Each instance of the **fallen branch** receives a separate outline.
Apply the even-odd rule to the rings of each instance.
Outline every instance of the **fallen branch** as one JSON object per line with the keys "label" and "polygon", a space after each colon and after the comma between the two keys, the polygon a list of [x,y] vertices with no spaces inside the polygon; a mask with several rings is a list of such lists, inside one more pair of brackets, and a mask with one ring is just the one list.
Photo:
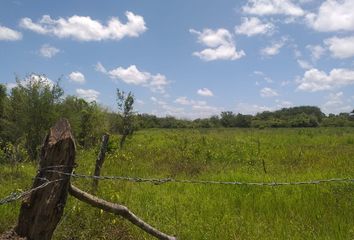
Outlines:
{"label": "fallen branch", "polygon": [[102,199],[96,197],[88,193],[81,190],[75,186],[71,185],[69,188],[69,193],[76,198],[92,206],[114,214],[121,216],[151,235],[161,240],[176,240],[176,238],[161,232],[148,224],[138,217],[133,213],[125,206],[109,202]]}

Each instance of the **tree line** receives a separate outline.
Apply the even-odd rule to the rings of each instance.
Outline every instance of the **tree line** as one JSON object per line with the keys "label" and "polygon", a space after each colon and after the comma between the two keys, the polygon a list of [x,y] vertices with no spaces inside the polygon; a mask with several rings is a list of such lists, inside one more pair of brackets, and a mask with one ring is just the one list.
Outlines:
{"label": "tree line", "polygon": [[111,111],[94,101],[90,102],[75,96],[65,96],[59,81],[55,83],[49,82],[45,76],[33,74],[23,79],[17,79],[15,88],[7,89],[5,85],[0,84],[0,162],[5,159],[10,160],[38,159],[40,146],[47,131],[59,118],[64,117],[68,119],[71,125],[78,147],[89,148],[97,144],[104,133],[111,133],[120,135],[119,146],[123,147],[126,138],[131,135],[135,130],[147,128],[215,128],[222,127],[259,128],[315,127],[337,127],[354,126],[354,110],[350,113],[331,114],[325,115],[318,107],[310,106],[302,106],[282,109],[275,111],[266,111],[252,115],[237,114],[230,111],[221,112],[221,114],[205,118],[192,120],[186,119],[180,119],[172,116],[158,117],[154,115],[137,113],[134,110],[134,96],[131,92],[127,93],[117,89],[116,94],[117,111]]}

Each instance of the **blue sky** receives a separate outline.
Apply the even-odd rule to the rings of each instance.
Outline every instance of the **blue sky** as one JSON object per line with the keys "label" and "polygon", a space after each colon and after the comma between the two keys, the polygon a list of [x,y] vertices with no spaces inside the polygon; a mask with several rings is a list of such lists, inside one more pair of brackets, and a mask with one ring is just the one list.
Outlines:
{"label": "blue sky", "polygon": [[12,87],[17,76],[23,79],[33,73],[45,74],[50,82],[61,78],[61,84],[67,94],[79,96],[94,101],[115,110],[115,88],[133,92],[136,97],[136,108],[139,112],[152,113],[160,116],[171,115],[184,118],[206,117],[228,110],[247,114],[299,105],[317,105],[326,113],[350,112],[354,107],[354,0],[276,0],[210,1],[197,0],[189,1],[131,1],[96,1],[74,0],[70,1],[18,0],[0,2],[0,82]]}

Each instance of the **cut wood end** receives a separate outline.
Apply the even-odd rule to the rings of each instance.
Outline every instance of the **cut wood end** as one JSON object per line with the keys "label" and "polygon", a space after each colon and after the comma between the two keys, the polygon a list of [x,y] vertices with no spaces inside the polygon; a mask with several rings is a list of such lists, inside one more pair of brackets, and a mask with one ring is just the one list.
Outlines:
{"label": "cut wood end", "polygon": [[51,146],[61,140],[72,138],[73,140],[73,137],[71,131],[71,127],[67,119],[63,118],[62,118],[51,128],[48,137],[48,142]]}

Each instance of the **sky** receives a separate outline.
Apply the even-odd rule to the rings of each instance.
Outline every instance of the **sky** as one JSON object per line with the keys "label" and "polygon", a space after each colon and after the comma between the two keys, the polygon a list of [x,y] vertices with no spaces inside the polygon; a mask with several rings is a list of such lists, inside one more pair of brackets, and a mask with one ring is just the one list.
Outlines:
{"label": "sky", "polygon": [[66,95],[75,95],[90,101],[95,101],[111,110],[116,110],[116,88],[133,93],[136,99],[135,108],[138,112],[164,116],[168,115],[191,119],[207,117],[225,111],[248,114],[294,106],[307,105],[319,106],[324,113],[349,112],[354,109],[354,0],[348,0],[195,0],[159,0],[149,1],[127,0],[69,0],[55,1],[35,0],[1,0],[0,8],[0,83],[5,83],[10,90],[18,78],[25,81],[33,74],[45,74],[49,84],[59,79]]}

